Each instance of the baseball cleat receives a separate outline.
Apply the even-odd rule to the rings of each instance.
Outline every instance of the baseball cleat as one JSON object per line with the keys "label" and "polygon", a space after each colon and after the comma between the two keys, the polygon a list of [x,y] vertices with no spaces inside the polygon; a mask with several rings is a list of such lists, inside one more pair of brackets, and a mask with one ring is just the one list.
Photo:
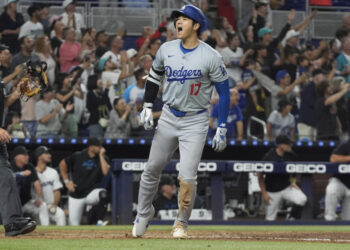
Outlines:
{"label": "baseball cleat", "polygon": [[14,222],[9,224],[5,225],[5,236],[16,236],[20,234],[26,234],[32,232],[36,227],[37,223],[29,218],[17,218]]}
{"label": "baseball cleat", "polygon": [[182,224],[178,223],[176,223],[173,228],[172,232],[173,238],[181,238],[179,239],[187,238],[188,234],[187,236],[187,230]]}
{"label": "baseball cleat", "polygon": [[134,223],[134,225],[132,231],[132,236],[135,237],[140,237],[144,235],[149,225],[149,221],[154,217],[155,211],[155,210],[152,204],[151,208],[151,212],[149,216],[145,217],[136,216]]}

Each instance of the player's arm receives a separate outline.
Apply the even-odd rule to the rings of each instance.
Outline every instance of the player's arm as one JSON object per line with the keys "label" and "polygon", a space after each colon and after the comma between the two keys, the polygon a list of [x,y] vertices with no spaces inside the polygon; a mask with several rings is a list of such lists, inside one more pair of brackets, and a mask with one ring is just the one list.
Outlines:
{"label": "player's arm", "polygon": [[226,146],[226,131],[227,133],[226,125],[227,119],[229,112],[230,99],[229,86],[229,82],[227,78],[225,78],[227,79],[221,82],[215,82],[215,86],[216,90],[217,91],[219,96],[218,109],[218,126],[216,130],[216,133],[214,137],[212,142],[212,146],[214,150],[219,152],[223,150]]}
{"label": "player's arm", "polygon": [[258,173],[258,178],[259,186],[261,190],[262,196],[264,200],[265,203],[268,204],[269,204],[269,201],[271,198],[268,194],[266,190],[266,188],[263,175],[262,173]]}
{"label": "player's arm", "polygon": [[330,162],[335,163],[345,163],[350,162],[350,155],[346,155],[332,154],[330,157]]}
{"label": "player's arm", "polygon": [[55,190],[54,193],[54,205],[57,206],[58,206],[59,202],[60,202],[61,194],[60,190],[58,189],[59,190]]}
{"label": "player's arm", "polygon": [[42,203],[43,196],[42,192],[42,188],[40,183],[39,180],[35,180],[37,181],[34,181],[34,186],[37,196],[37,201],[36,199],[35,203],[38,208]]}
{"label": "player's arm", "polygon": [[64,182],[66,187],[70,192],[74,192],[75,190],[75,185],[72,180],[69,180],[68,175],[68,167],[66,162],[64,158],[59,164],[60,174]]}
{"label": "player's arm", "polygon": [[156,70],[152,67],[147,78],[146,82],[144,100],[143,109],[140,115],[140,121],[144,126],[145,130],[152,129],[153,127],[153,119],[152,110],[153,104],[157,96],[161,82],[161,79],[164,73],[164,71],[160,71]]}
{"label": "player's arm", "polygon": [[110,168],[110,166],[106,160],[105,157],[105,152],[106,152],[105,148],[102,147],[100,150],[99,156],[101,168],[103,175],[105,176],[107,175]]}

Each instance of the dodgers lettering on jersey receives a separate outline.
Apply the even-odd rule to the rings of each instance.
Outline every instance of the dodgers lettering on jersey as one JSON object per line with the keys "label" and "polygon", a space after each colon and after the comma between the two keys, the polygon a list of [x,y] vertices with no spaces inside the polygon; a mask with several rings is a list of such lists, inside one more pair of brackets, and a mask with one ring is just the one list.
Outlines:
{"label": "dodgers lettering on jersey", "polygon": [[160,48],[152,65],[154,69],[165,73],[165,77],[163,83],[163,102],[183,112],[198,111],[209,108],[214,82],[221,82],[227,79],[227,73],[221,55],[204,42],[200,41],[197,48],[185,54],[180,47],[181,40],[176,40],[164,43]]}

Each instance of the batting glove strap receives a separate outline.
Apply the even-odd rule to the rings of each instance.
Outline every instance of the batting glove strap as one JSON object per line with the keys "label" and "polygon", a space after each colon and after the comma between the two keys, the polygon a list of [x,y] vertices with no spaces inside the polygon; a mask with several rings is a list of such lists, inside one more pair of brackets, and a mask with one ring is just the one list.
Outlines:
{"label": "batting glove strap", "polygon": [[218,127],[216,131],[216,133],[213,139],[212,143],[212,147],[215,151],[219,152],[223,151],[226,147],[226,137],[227,129],[222,127]]}
{"label": "batting glove strap", "polygon": [[145,102],[143,105],[144,110],[145,108],[149,108],[152,109],[153,107],[153,103]]}
{"label": "batting glove strap", "polygon": [[144,103],[144,107],[140,115],[140,124],[144,126],[145,130],[149,130],[153,128],[153,120],[152,109],[148,107],[147,106],[146,108]]}

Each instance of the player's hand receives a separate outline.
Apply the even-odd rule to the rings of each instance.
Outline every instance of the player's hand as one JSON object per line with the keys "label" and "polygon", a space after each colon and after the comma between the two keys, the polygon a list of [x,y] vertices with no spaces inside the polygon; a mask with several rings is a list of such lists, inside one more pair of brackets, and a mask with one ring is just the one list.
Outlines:
{"label": "player's hand", "polygon": [[106,152],[106,149],[103,147],[101,147],[99,154],[100,156],[104,156]]}
{"label": "player's hand", "polygon": [[265,204],[269,205],[270,204],[270,200],[272,200],[272,199],[268,194],[267,192],[266,192],[262,194],[264,202],[265,202]]}
{"label": "player's hand", "polygon": [[75,192],[75,189],[76,185],[71,181],[65,184],[65,185],[68,190],[68,191],[73,192]]}
{"label": "player's hand", "polygon": [[153,121],[152,108],[153,104],[151,103],[144,103],[142,113],[141,111],[140,118],[140,124],[144,126],[145,130],[151,130],[153,127]]}
{"label": "player's hand", "polygon": [[35,202],[35,206],[38,207],[40,207],[41,203],[42,205],[42,200],[41,199],[37,199]]}
{"label": "player's hand", "polygon": [[24,170],[26,171],[22,171],[21,174],[21,175],[26,177],[27,176],[31,175],[31,171],[29,170]]}
{"label": "player's hand", "polygon": [[0,142],[5,143],[7,143],[11,141],[11,137],[6,130],[5,130],[1,128],[0,129]]}
{"label": "player's hand", "polygon": [[212,143],[212,147],[216,152],[220,152],[224,150],[226,147],[227,146],[226,141],[226,137],[227,129],[223,127],[218,127],[216,131],[216,133],[213,139]]}

